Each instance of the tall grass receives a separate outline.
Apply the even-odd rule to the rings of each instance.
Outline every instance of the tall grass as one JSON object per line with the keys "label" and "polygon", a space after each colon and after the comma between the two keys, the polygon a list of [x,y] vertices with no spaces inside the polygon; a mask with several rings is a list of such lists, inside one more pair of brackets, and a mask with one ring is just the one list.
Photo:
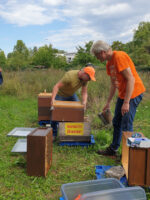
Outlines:
{"label": "tall grass", "polygon": [[[36,98],[38,94],[38,93],[42,92],[46,89],[47,92],[51,92],[53,87],[62,77],[65,72],[65,71],[61,70],[49,69],[47,70],[23,71],[11,72],[5,72],[3,73],[4,79],[4,83],[1,87],[1,95],[7,95],[16,96],[21,99],[28,98]],[[96,82],[90,82],[88,85],[88,96],[87,113],[91,112],[90,113],[91,117],[96,113],[99,111],[101,111],[106,101],[108,95],[110,83],[109,77],[107,75],[105,69],[99,69],[96,69]],[[146,92],[145,99],[149,99],[150,97],[150,72],[139,72],[140,76],[142,79],[147,90]],[[112,102],[112,109],[113,111],[115,105],[113,102],[117,100],[116,99],[115,97]],[[79,89],[78,94],[81,99],[80,91]]]}
{"label": "tall grass", "polygon": [[4,79],[4,83],[2,86],[1,90],[1,94],[5,95],[9,95],[16,96],[19,98],[21,98],[36,97],[38,93],[39,93],[45,90],[46,88],[47,92],[51,92],[54,85],[62,76],[64,72],[60,70],[56,70],[52,69],[50,70],[43,70],[27,71],[5,72],[3,73]]}
{"label": "tall grass", "polygon": [[[21,71],[3,72],[4,79],[4,83],[2,87],[1,88],[1,93],[4,94],[17,96],[26,97],[34,96],[35,97],[37,93],[41,92],[41,90],[48,89],[46,90],[51,91],[55,83],[60,80],[63,75],[66,72],[62,70],[53,69],[49,69],[47,70],[43,70],[25,71]],[[89,100],[94,99],[92,98],[96,97],[100,99],[104,99],[107,97],[109,86],[109,77],[108,77],[104,68],[102,69],[98,68],[100,69],[96,69],[96,82],[90,82],[88,89],[89,96]],[[140,76],[142,79],[147,89],[148,94],[150,90],[149,80],[150,82],[150,72],[139,72]]]}

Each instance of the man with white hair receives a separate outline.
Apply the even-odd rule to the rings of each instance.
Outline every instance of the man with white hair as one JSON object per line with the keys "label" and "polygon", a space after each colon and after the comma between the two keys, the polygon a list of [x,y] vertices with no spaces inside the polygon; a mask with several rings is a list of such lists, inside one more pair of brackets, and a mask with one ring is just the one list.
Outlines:
{"label": "man with white hair", "polygon": [[102,62],[107,61],[106,68],[107,73],[110,77],[111,82],[109,94],[107,101],[103,109],[103,111],[110,109],[110,105],[111,101],[114,96],[117,88],[119,93],[115,109],[115,112],[113,120],[113,125],[114,129],[113,134],[113,140],[109,147],[104,150],[99,150],[97,154],[104,155],[115,155],[120,145],[121,140],[122,136],[122,131],[133,131],[133,122],[138,104],[139,104],[142,99],[143,93],[146,90],[136,70],[133,62],[129,56],[125,52],[121,51],[113,51],[110,45],[103,41],[99,40],[94,43],[91,48],[91,52],[98,60]]}

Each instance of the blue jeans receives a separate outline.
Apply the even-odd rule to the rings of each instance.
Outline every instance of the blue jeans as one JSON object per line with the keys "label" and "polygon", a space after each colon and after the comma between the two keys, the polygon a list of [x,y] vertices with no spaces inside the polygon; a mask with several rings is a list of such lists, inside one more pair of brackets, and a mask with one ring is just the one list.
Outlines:
{"label": "blue jeans", "polygon": [[3,77],[1,71],[0,74],[0,86],[3,82]]}
{"label": "blue jeans", "polygon": [[72,94],[74,95],[68,97],[64,97],[57,95],[56,94],[55,100],[66,101],[79,101],[79,99],[77,95],[76,94]]}
{"label": "blue jeans", "polygon": [[[77,95],[76,94],[72,94],[74,95],[68,97],[64,97],[57,95],[56,94],[55,100],[66,101],[79,101],[79,99]],[[55,121],[50,121],[51,126],[53,129],[53,136],[57,136],[57,133],[59,122]]]}
{"label": "blue jeans", "polygon": [[140,95],[130,100],[130,103],[129,112],[122,116],[121,111],[121,110],[124,100],[119,98],[118,97],[115,109],[115,112],[113,120],[113,125],[114,129],[113,134],[113,140],[111,145],[110,146],[113,150],[117,150],[119,148],[121,141],[122,135],[122,131],[133,131],[133,123],[136,112],[137,107],[142,99],[143,95],[143,94]]}

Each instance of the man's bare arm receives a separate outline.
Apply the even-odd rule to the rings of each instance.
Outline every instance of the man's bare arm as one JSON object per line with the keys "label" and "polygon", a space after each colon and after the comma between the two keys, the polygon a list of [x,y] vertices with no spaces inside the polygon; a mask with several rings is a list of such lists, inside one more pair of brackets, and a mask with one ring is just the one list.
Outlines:
{"label": "man's bare arm", "polygon": [[121,111],[122,115],[123,115],[129,111],[129,103],[133,92],[135,80],[130,69],[131,68],[126,68],[128,69],[123,70],[121,73],[126,80],[127,81],[126,86],[126,90],[124,100],[124,102],[122,106]]}
{"label": "man's bare arm", "polygon": [[63,87],[64,84],[62,82],[58,82],[53,88],[52,93],[51,106],[53,106],[54,101],[57,94],[60,88]]}

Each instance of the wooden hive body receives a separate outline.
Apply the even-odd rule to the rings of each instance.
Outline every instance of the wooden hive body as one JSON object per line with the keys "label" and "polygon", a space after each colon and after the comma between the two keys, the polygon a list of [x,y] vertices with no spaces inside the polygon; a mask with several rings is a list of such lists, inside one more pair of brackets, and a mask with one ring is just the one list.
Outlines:
{"label": "wooden hive body", "polygon": [[51,98],[52,94],[50,93],[40,93],[38,96],[38,121],[49,120],[50,120],[50,106]]}
{"label": "wooden hive body", "polygon": [[38,96],[38,119],[39,121],[48,120],[56,121],[71,122],[83,122],[84,120],[84,106],[80,103],[82,102],[70,101],[59,101],[55,100],[54,103],[54,109],[52,110],[50,110],[51,94],[52,93],[40,93]]}
{"label": "wooden hive body", "polygon": [[[134,133],[132,132],[123,132],[122,143],[122,164],[125,170],[127,179],[128,179],[128,184],[131,185],[150,186],[150,148],[143,148],[131,147],[127,146],[127,141],[128,137],[132,137],[130,136]],[[144,135],[143,136],[144,138]]]}
{"label": "wooden hive body", "polygon": [[54,104],[54,110],[51,111],[50,118],[53,121],[70,122],[83,122],[84,120],[84,106],[80,103],[82,102],[70,101],[55,101]]}
{"label": "wooden hive body", "polygon": [[80,142],[90,142],[91,140],[91,126],[90,122],[64,122],[66,123],[61,122],[60,124],[59,122],[59,141],[77,142],[79,141]]}
{"label": "wooden hive body", "polygon": [[30,176],[43,176],[45,177],[52,163],[52,129],[50,128],[38,128],[33,131],[27,136],[27,174]]}

